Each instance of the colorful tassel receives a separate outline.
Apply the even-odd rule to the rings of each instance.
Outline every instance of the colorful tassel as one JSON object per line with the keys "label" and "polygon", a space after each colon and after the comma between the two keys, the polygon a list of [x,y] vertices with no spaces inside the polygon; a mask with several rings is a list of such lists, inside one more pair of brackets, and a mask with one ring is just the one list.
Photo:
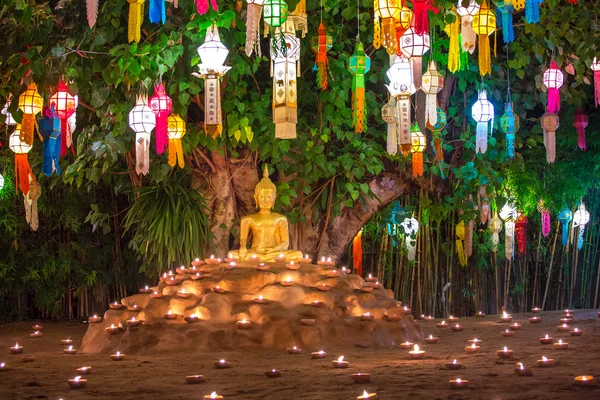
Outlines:
{"label": "colorful tassel", "polygon": [[568,244],[569,228],[569,224],[572,219],[572,214],[571,210],[567,207],[560,211],[558,215],[558,219],[562,227],[562,245],[565,246]]}
{"label": "colorful tassel", "polygon": [[595,107],[597,108],[600,103],[600,62],[598,62],[596,57],[594,57],[593,64],[592,62],[591,69],[594,73],[594,97]]}
{"label": "colorful tassel", "polygon": [[521,255],[526,253],[527,244],[526,237],[527,239],[526,233],[526,229],[528,221],[527,217],[523,214],[520,214],[515,224],[515,230],[517,241],[518,246],[518,250]]}
{"label": "colorful tassel", "polygon": [[433,11],[434,15],[439,12],[439,8],[433,6],[431,0],[413,0],[414,15],[415,23],[415,31],[419,36],[425,33],[429,34],[429,24],[428,11]]}
{"label": "colorful tassel", "polygon": [[24,204],[26,215],[26,220],[30,227],[32,231],[37,231],[39,226],[38,213],[38,200],[41,194],[41,189],[40,185],[36,183],[32,175],[31,177],[29,193],[24,194]]}
{"label": "colorful tassel", "polygon": [[553,114],[558,112],[560,109],[560,93],[559,89],[563,84],[564,80],[564,76],[562,72],[557,66],[556,62],[553,59],[551,63],[549,69],[544,72],[543,77],[543,84],[547,87],[548,91],[548,104],[547,108],[549,113]]}
{"label": "colorful tassel", "polygon": [[[209,8],[209,1],[207,0],[195,0],[196,8],[199,15],[203,15],[208,12]],[[216,0],[211,0],[210,2],[211,4],[213,9],[218,12],[219,11],[218,6],[216,2]]]}
{"label": "colorful tassel", "polygon": [[248,4],[246,19],[246,32],[245,53],[249,58],[255,51],[257,56],[261,56],[260,39],[260,22],[262,14],[263,6],[256,3]]}
{"label": "colorful tassel", "polygon": [[551,228],[551,217],[549,212],[547,208],[545,208],[543,200],[539,200],[537,208],[538,212],[540,212],[541,216],[542,233],[544,237],[546,237],[550,234]]}
{"label": "colorful tassel", "polygon": [[86,0],[86,14],[89,27],[92,28],[94,27],[97,21],[98,7],[98,0]]}
{"label": "colorful tassel", "polygon": [[479,54],[478,52],[479,69],[480,75],[484,76],[491,73],[491,58],[490,41],[489,37],[496,29],[496,15],[490,10],[485,1],[483,1],[479,10],[472,19],[472,29],[479,37]]}
{"label": "colorful tassel", "polygon": [[144,4],[145,0],[128,0],[129,4],[128,25],[128,42],[130,43],[134,41],[139,43],[141,36],[141,26],[143,21],[144,11]]}
{"label": "colorful tassel", "polygon": [[540,18],[539,4],[541,4],[544,0],[526,0],[525,9],[525,15],[527,23],[531,24],[539,22]]}
{"label": "colorful tassel", "polygon": [[585,151],[587,149],[586,145],[585,134],[585,129],[588,124],[588,115],[584,114],[580,107],[578,108],[574,117],[573,125],[576,129],[578,134],[578,148]]}
{"label": "colorful tassel", "polygon": [[502,28],[503,36],[503,43],[509,43],[514,41],[513,13],[514,9],[510,0],[506,1],[498,4],[498,10],[501,14],[501,18],[497,19],[499,28]]}
{"label": "colorful tassel", "polygon": [[446,25],[445,30],[449,37],[448,62],[448,70],[453,73],[454,73],[460,69],[460,56],[461,48],[460,43],[459,32],[461,24],[461,18],[456,12],[454,8],[452,12],[455,14],[455,22]]}
{"label": "colorful tassel", "polygon": [[357,42],[354,54],[350,57],[349,64],[349,69],[353,76],[352,85],[353,124],[354,129],[356,133],[364,132],[367,119],[365,109],[365,75],[370,69],[370,58],[365,54],[363,46],[361,42]]}
{"label": "colorful tassel", "polygon": [[363,252],[362,245],[362,228],[358,233],[353,240],[353,250],[352,248],[353,256],[353,265],[355,272],[358,276],[362,275]]}
{"label": "colorful tassel", "polygon": [[164,87],[162,83],[155,86],[154,95],[149,100],[149,105],[156,116],[156,125],[155,129],[156,143],[156,150],[157,154],[162,154],[167,146],[168,144],[168,125],[167,120],[172,111],[172,101],[170,97],[166,95]]}
{"label": "colorful tassel", "polygon": [[467,266],[467,257],[464,250],[463,242],[465,239],[465,225],[464,221],[460,221],[456,226],[455,230],[456,240],[456,246],[459,263],[463,267]]}
{"label": "colorful tassel", "polygon": [[53,107],[46,109],[44,111],[45,118],[41,120],[39,124],[39,130],[44,140],[43,147],[44,158],[42,172],[49,177],[56,171],[57,175],[61,175],[61,170],[59,161],[60,157],[61,129],[61,121],[55,113]]}
{"label": "colorful tassel", "polygon": [[166,20],[166,13],[165,0],[150,0],[149,11],[149,21],[156,24],[160,23],[165,24]]}
{"label": "colorful tassel", "polygon": [[315,69],[317,72],[317,84],[322,90],[326,90],[328,87],[328,63],[327,52],[332,46],[332,37],[327,34],[324,24],[321,21],[318,31],[318,36],[312,39],[311,47],[316,54]]}

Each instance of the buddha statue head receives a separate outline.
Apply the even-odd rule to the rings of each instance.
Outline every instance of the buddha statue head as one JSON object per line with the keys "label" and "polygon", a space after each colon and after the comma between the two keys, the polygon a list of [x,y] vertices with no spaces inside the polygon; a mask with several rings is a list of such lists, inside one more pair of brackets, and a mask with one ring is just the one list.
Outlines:
{"label": "buddha statue head", "polygon": [[256,206],[261,210],[268,210],[272,209],[276,198],[276,187],[270,179],[267,166],[265,163],[263,170],[263,177],[260,181],[256,186],[254,190],[254,198]]}

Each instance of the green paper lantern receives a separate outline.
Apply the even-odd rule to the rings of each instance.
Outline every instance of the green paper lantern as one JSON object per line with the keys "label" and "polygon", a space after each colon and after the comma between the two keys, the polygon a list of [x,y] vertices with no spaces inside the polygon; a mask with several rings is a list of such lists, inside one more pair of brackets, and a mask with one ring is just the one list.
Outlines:
{"label": "green paper lantern", "polygon": [[365,75],[370,69],[370,58],[365,54],[363,46],[361,42],[357,42],[354,54],[350,57],[348,69],[353,75],[352,93],[353,97],[353,125],[357,134],[364,131],[366,123],[365,98]]}
{"label": "green paper lantern", "polygon": [[285,0],[267,0],[263,7],[263,15],[265,23],[271,27],[274,28],[278,27],[284,24],[287,19],[288,15],[288,6]]}

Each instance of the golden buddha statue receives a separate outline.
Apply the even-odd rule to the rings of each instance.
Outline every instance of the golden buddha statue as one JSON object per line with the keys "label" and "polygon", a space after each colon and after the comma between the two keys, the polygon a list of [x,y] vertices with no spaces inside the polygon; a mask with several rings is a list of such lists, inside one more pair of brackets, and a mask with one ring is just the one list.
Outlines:
{"label": "golden buddha statue", "polygon": [[[230,251],[232,257],[243,261],[254,256],[259,260],[265,262],[273,262],[283,254],[287,262],[302,258],[302,252],[295,250],[289,250],[289,235],[287,218],[283,215],[271,212],[276,198],[276,187],[269,178],[268,169],[265,163],[263,177],[254,190],[255,205],[260,209],[257,213],[242,217],[240,225],[240,251]],[[247,250],[248,235],[252,232],[252,243],[251,248]]]}

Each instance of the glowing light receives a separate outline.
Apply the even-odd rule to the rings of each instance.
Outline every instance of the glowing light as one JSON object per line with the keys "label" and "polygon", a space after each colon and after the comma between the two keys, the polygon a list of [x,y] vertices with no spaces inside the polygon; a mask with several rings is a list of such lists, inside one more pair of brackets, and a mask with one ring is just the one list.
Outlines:
{"label": "glowing light", "polygon": [[344,356],[340,356],[337,361],[341,363],[342,361],[343,363]]}
{"label": "glowing light", "polygon": [[79,382],[79,381],[81,378],[81,376],[76,376],[74,379],[75,382]]}
{"label": "glowing light", "polygon": [[544,356],[542,356],[542,361],[547,362],[548,359]]}

